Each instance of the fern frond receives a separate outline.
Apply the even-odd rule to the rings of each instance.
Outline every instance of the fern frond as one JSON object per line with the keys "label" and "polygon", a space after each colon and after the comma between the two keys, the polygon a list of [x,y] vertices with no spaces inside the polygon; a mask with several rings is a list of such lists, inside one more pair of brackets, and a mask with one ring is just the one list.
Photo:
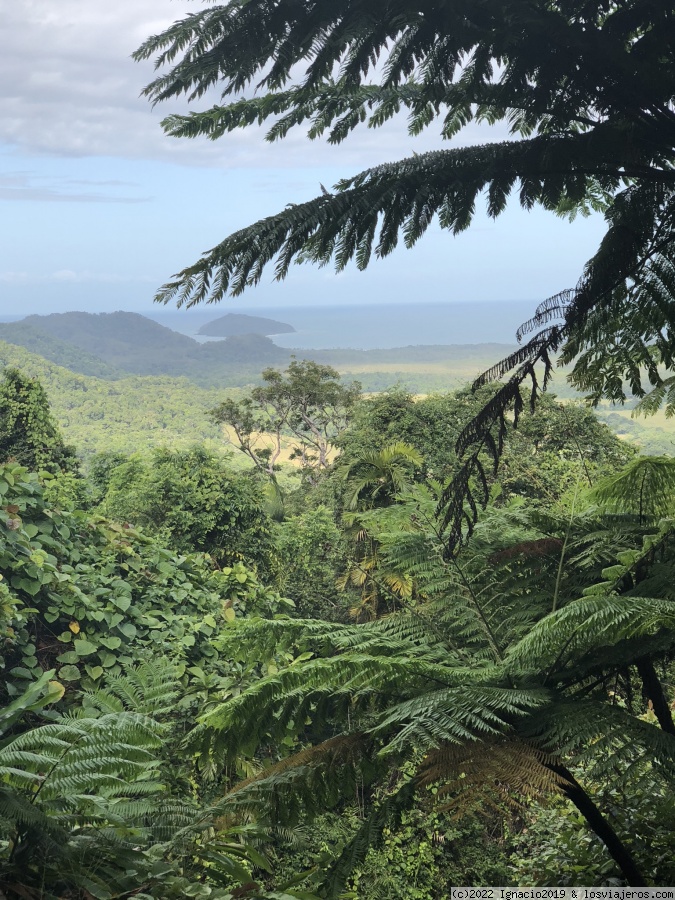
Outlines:
{"label": "fern frond", "polygon": [[420,787],[437,786],[442,809],[451,812],[455,818],[485,814],[491,807],[500,813],[504,807],[521,808],[529,800],[536,799],[541,801],[552,795],[563,792],[566,780],[551,767],[560,760],[555,756],[514,738],[504,740],[474,742],[462,745],[446,744],[427,753],[418,771],[417,782]]}
{"label": "fern frond", "polygon": [[[601,318],[618,296],[622,296],[626,283],[648,268],[652,259],[662,254],[665,246],[675,246],[675,195],[668,185],[641,184],[626,188],[615,200],[607,214],[609,228],[598,251],[586,266],[585,273],[573,293],[552,300],[543,310],[544,317],[559,304],[565,311],[565,322],[544,329],[514,354],[477,379],[476,386],[503,375],[517,366],[516,372],[464,429],[457,441],[458,456],[469,454],[462,466],[444,492],[439,508],[448,529],[448,553],[453,554],[464,544],[475,528],[480,508],[487,505],[488,497],[486,458],[496,471],[501,456],[507,429],[507,414],[511,412],[516,426],[523,407],[521,387],[528,379],[531,383],[530,404],[534,408],[539,387],[535,366],[543,364],[542,386],[544,390],[552,373],[552,355],[562,347],[561,362],[569,362],[577,356],[586,342],[605,348],[589,326],[597,309]],[[614,388],[594,375],[584,386],[580,370],[575,377],[582,390],[601,383],[594,396],[596,401],[602,396],[620,400],[623,395],[615,379]]]}
{"label": "fern frond", "polygon": [[511,689],[486,685],[473,685],[466,683],[460,688],[430,692],[398,704],[392,704],[369,732],[384,739],[393,734],[380,752],[386,754],[399,752],[407,746],[429,748],[448,742],[458,744],[502,733],[509,728],[511,722],[549,703],[549,694],[544,690]]}
{"label": "fern frond", "polygon": [[619,472],[606,478],[594,487],[589,499],[596,501],[609,512],[635,514],[640,524],[649,519],[667,515],[672,511],[675,498],[675,460],[669,457],[650,457],[638,457],[632,461]]}
{"label": "fern frond", "polygon": [[317,704],[326,715],[329,711],[334,721],[346,716],[347,710],[362,707],[374,708],[388,696],[410,696],[425,688],[462,683],[471,678],[480,681],[484,676],[480,670],[461,670],[425,659],[418,654],[406,657],[385,657],[353,652],[324,659],[314,659],[283,670],[276,675],[263,678],[241,693],[203,715],[188,740],[189,747],[202,753],[210,751],[220,758],[234,758],[239,752],[252,751],[263,742],[280,739],[285,736],[289,722],[302,722]]}
{"label": "fern frond", "polygon": [[649,766],[668,781],[675,776],[675,738],[658,727],[635,716],[621,706],[590,700],[559,700],[543,710],[540,715],[523,722],[520,732],[523,737],[548,752],[572,759],[587,766],[590,774],[600,779],[609,777],[614,781],[620,778],[640,777],[642,766]]}
{"label": "fern frond", "polygon": [[591,663],[603,649],[622,643],[621,656],[623,663],[630,659],[624,642],[648,635],[653,635],[662,630],[671,633],[675,645],[675,604],[671,601],[630,596],[602,595],[582,598],[551,614],[534,626],[528,635],[510,650],[507,659],[507,669],[515,674],[548,672],[548,678],[555,678],[570,667],[576,667],[585,659]]}

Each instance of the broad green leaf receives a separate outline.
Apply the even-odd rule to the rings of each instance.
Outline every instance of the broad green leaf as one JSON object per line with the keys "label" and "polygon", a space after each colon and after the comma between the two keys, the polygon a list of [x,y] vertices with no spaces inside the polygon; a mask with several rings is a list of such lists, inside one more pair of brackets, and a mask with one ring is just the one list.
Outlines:
{"label": "broad green leaf", "polygon": [[80,657],[89,655],[97,651],[98,647],[89,641],[84,639],[78,639],[73,642],[73,644],[75,651]]}
{"label": "broad green leaf", "polygon": [[62,681],[74,681],[80,679],[80,672],[76,665],[65,665],[60,668],[58,673],[59,677]]}

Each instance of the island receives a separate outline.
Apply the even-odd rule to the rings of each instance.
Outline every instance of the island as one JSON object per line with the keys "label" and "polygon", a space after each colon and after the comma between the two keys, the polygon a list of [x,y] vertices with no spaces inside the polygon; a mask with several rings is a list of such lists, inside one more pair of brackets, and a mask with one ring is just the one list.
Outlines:
{"label": "island", "polygon": [[203,325],[198,331],[198,335],[224,337],[248,334],[254,334],[266,336],[289,333],[295,333],[295,328],[291,325],[268,318],[239,314],[229,313]]}

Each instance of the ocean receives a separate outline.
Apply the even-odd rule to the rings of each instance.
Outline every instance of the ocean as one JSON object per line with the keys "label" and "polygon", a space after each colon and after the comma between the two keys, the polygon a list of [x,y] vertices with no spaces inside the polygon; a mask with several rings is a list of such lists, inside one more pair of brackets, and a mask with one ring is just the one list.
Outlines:
{"label": "ocean", "polygon": [[[231,312],[272,318],[293,326],[296,332],[274,336],[273,341],[284,348],[313,349],[347,348],[352,349],[386,349],[406,346],[493,343],[514,344],[516,327],[533,314],[535,303],[520,300],[496,302],[460,302],[448,304],[429,303],[322,306],[255,307],[235,306],[226,303],[187,310],[159,307],[136,311],[174,330],[203,341],[214,339],[197,336],[197,332],[202,325]],[[0,316],[0,321],[16,321],[24,316]]]}
{"label": "ocean", "polygon": [[272,318],[293,326],[296,332],[273,336],[274,343],[286,348],[311,349],[347,348],[354,349],[383,349],[415,345],[498,343],[514,344],[516,327],[533,314],[535,304],[525,301],[437,304],[422,303],[400,305],[388,304],[325,306],[270,307],[266,308],[234,307],[224,304],[187,311],[156,308],[143,314],[172,329],[195,337],[202,324],[231,312]]}

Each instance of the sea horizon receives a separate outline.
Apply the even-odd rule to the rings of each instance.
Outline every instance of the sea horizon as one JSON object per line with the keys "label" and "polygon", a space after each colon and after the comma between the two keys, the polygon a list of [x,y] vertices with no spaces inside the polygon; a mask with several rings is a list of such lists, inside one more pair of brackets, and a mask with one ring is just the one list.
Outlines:
{"label": "sea horizon", "polygon": [[[201,326],[229,313],[271,318],[295,328],[294,332],[270,336],[276,344],[287,349],[387,349],[410,346],[483,344],[489,343],[514,344],[516,327],[533,314],[536,303],[521,301],[482,301],[469,302],[348,305],[315,307],[297,306],[252,308],[221,305],[182,310],[155,307],[147,310],[119,310],[138,313],[171,329],[199,340],[210,340],[197,334]],[[19,321],[31,313],[0,316],[2,322]]]}

